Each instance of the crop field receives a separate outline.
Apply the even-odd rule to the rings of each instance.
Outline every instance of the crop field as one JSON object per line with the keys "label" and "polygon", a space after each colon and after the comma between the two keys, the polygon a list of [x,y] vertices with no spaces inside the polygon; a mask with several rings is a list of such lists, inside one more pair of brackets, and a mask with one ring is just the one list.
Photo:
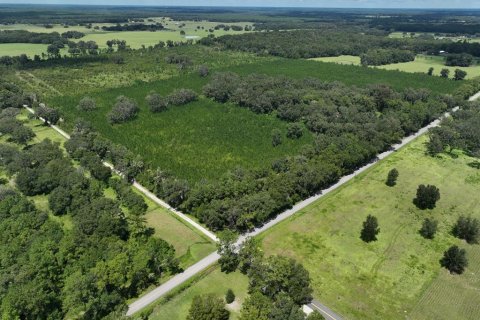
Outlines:
{"label": "crop field", "polygon": [[[166,112],[153,114],[149,111],[144,100],[146,95],[153,90],[163,94],[168,94],[175,88],[185,87],[199,90],[202,81],[192,79],[201,77],[186,75],[178,78],[106,91],[91,96],[97,100],[98,110],[86,114],[77,111],[75,107],[81,97],[75,96],[66,96],[51,100],[51,105],[59,108],[64,112],[68,123],[73,123],[74,118],[83,117],[92,123],[101,134],[115,142],[122,144],[154,165],[174,173],[178,176],[193,181],[199,181],[203,179],[214,179],[239,166],[263,168],[282,156],[298,154],[302,146],[312,142],[312,136],[306,129],[302,138],[295,140],[285,138],[281,146],[273,147],[271,141],[271,130],[278,128],[286,135],[287,123],[278,119],[273,115],[257,115],[246,109],[231,105],[223,105],[204,98],[184,106],[173,106]],[[141,108],[138,118],[128,123],[112,126],[108,123],[106,116],[118,95],[125,95],[136,100]]]}
{"label": "crop field", "polygon": [[292,77],[298,78],[313,77],[325,81],[340,81],[349,85],[365,86],[370,84],[379,83],[388,84],[397,90],[402,90],[409,87],[416,88],[426,88],[438,93],[451,93],[462,84],[460,82],[451,81],[437,77],[431,77],[425,74],[413,74],[405,72],[400,72],[392,70],[383,70],[375,68],[367,68],[359,66],[304,60],[282,59],[276,59],[272,61],[259,62],[230,68],[230,70],[243,74],[257,73],[274,74],[283,74]]}
{"label": "crop field", "polygon": [[[480,302],[480,277],[478,271],[478,258],[480,254],[480,245],[468,246],[470,265],[462,276],[448,275],[440,266],[438,262],[447,248],[453,244],[467,245],[451,236],[450,231],[459,215],[469,215],[480,218],[480,201],[478,197],[480,176],[479,170],[468,165],[476,160],[463,155],[456,157],[444,156],[433,158],[425,155],[425,136],[415,141],[336,191],[306,208],[291,218],[261,235],[264,251],[268,254],[281,254],[294,257],[310,271],[315,297],[348,319],[400,319],[406,317],[412,319],[477,319]],[[440,188],[441,198],[435,209],[422,211],[416,208],[412,203],[418,184],[433,184]],[[380,231],[377,242],[366,244],[359,237],[362,224],[368,214],[378,217]],[[439,230],[434,240],[426,240],[417,233],[425,216],[439,220]],[[400,174],[396,187],[386,187],[385,182],[388,171],[396,167]],[[459,292],[459,296],[454,296],[452,292]]]}
{"label": "crop field", "polygon": [[221,272],[218,266],[208,270],[195,279],[194,281],[188,284],[186,288],[180,288],[176,293],[174,292],[169,299],[164,299],[157,304],[148,320],[184,320],[188,314],[191,303],[194,297],[198,295],[213,294],[224,299],[225,294],[228,289],[232,289],[236,297],[235,301],[230,305],[226,305],[230,312],[230,319],[234,320],[238,319],[239,312],[241,305],[246,297],[248,285],[248,278],[244,275],[237,271],[237,272],[226,274]]}
{"label": "crop field", "polygon": [[[376,68],[388,70],[394,70],[411,73],[426,73],[430,67],[434,68],[433,75],[439,76],[441,70],[445,68],[450,70],[450,77],[453,77],[455,69],[461,69],[467,72],[467,79],[471,79],[480,76],[480,65],[475,65],[468,67],[450,67],[444,65],[444,58],[439,56],[417,55],[414,61],[402,63],[398,63],[374,67],[371,68]],[[340,56],[336,57],[313,58],[314,61],[331,62],[342,64],[360,66],[360,57],[356,56]]]}

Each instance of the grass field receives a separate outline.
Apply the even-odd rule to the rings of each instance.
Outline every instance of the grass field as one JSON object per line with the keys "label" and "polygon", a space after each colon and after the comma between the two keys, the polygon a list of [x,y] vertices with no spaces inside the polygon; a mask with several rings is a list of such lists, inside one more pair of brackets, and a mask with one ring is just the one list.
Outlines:
{"label": "grass field", "polygon": [[40,55],[45,52],[46,52],[48,45],[42,44],[17,43],[16,43],[0,43],[0,56],[18,56],[22,54],[27,54],[31,59],[35,55]]}
{"label": "grass field", "polygon": [[[478,196],[480,189],[480,171],[467,165],[475,159],[464,156],[431,158],[425,155],[426,136],[417,140],[341,188],[306,208],[290,219],[271,229],[261,236],[265,252],[269,254],[281,254],[291,256],[299,260],[310,271],[315,297],[348,319],[401,319],[406,317],[412,319],[478,319],[478,306],[480,302],[480,276],[478,272],[478,257],[480,253],[480,245],[468,247],[471,264],[463,276],[448,275],[441,269],[438,261],[449,246],[455,243],[467,247],[448,233],[459,215],[470,215],[480,218],[480,200]],[[440,189],[441,198],[434,210],[419,211],[412,203],[418,184],[435,184]],[[359,239],[362,223],[368,214],[377,215],[381,231],[377,242],[366,244]],[[439,231],[434,240],[424,240],[418,232],[424,217],[433,217],[439,220]],[[384,184],[389,169],[396,167],[400,173],[397,186],[390,188]],[[460,296],[454,297],[452,292],[459,292]]]}
{"label": "grass field", "polygon": [[215,267],[202,274],[192,283],[183,290],[181,289],[169,299],[164,299],[154,308],[152,313],[148,319],[153,320],[182,320],[186,319],[193,298],[198,295],[203,295],[212,293],[224,299],[225,294],[228,289],[232,289],[236,297],[234,303],[226,307],[231,311],[230,319],[234,320],[238,319],[238,312],[246,296],[248,285],[248,278],[237,271],[233,273],[227,274],[220,272],[219,267]]}
{"label": "grass field", "polygon": [[[435,36],[436,39],[447,39],[451,40],[455,42],[459,41],[476,42],[480,42],[480,38],[468,38],[464,36]],[[410,38],[410,32],[409,34],[408,32],[406,36],[404,36],[403,32],[393,32],[389,34],[390,39],[391,38]],[[418,33],[418,32],[414,34],[414,38],[418,37],[422,35],[429,35],[434,36],[434,33]]]}
{"label": "grass field", "polygon": [[[86,114],[77,111],[75,107],[80,97],[61,97],[52,100],[50,104],[63,110],[69,123],[73,123],[73,119],[81,116],[89,120],[101,134],[115,142],[122,144],[154,165],[173,172],[179,177],[194,181],[218,178],[226,172],[238,166],[263,168],[270,165],[275,160],[283,156],[297,154],[303,145],[311,143],[313,138],[310,132],[305,129],[303,137],[297,140],[286,139],[287,123],[278,119],[273,115],[257,115],[246,109],[231,105],[223,105],[204,98],[184,106],[171,107],[167,112],[153,114],[148,110],[144,100],[146,95],[153,89],[165,95],[176,88],[186,87],[199,90],[201,84],[199,76],[184,75],[184,77],[106,91],[93,95],[100,109]],[[117,96],[125,95],[136,100],[142,108],[137,119],[124,124],[112,126],[106,121],[106,115],[112,107]],[[273,147],[271,141],[271,131],[276,128],[280,129],[285,137],[281,146]]]}
{"label": "grass field", "polygon": [[[167,29],[155,32],[145,31],[119,32],[104,31],[100,28],[103,26],[112,26],[112,24],[102,23],[92,24],[92,28],[87,28],[84,26],[71,26],[66,28],[62,25],[53,25],[53,27],[48,29],[43,26],[37,25],[22,24],[0,25],[0,30],[23,30],[40,33],[49,33],[54,32],[63,33],[69,31],[78,31],[87,35],[82,38],[73,41],[94,41],[98,44],[100,48],[107,48],[106,41],[114,39],[125,40],[130,47],[134,49],[141,48],[144,44],[146,47],[155,45],[160,41],[185,41],[189,39],[196,40],[210,35],[209,29],[212,29],[221,22],[199,21],[174,21],[169,18],[154,17],[155,22],[161,22]],[[0,56],[17,56],[24,53],[32,57],[36,54],[40,55],[42,52],[46,52],[47,45],[23,44],[0,44]],[[220,36],[228,34],[239,34],[246,31],[235,31],[231,30],[227,31],[220,29],[213,32],[214,36]],[[226,25],[252,26],[252,22],[237,22],[235,23],[221,23]],[[179,34],[182,29],[186,35]],[[145,21],[145,23],[153,23]],[[98,25],[99,29],[95,29]]]}
{"label": "grass field", "polygon": [[[434,75],[439,76],[442,69],[446,68],[450,70],[450,78],[453,77],[455,69],[461,69],[467,72],[467,79],[471,79],[480,76],[480,65],[475,65],[468,67],[449,67],[444,65],[444,58],[439,56],[416,55],[415,61],[409,62],[392,64],[375,67],[374,68],[389,70],[395,70],[412,73],[426,73],[430,67],[434,67]],[[332,57],[318,58],[310,59],[315,61],[332,62],[342,64],[360,66],[360,57],[356,56],[347,56]]]}

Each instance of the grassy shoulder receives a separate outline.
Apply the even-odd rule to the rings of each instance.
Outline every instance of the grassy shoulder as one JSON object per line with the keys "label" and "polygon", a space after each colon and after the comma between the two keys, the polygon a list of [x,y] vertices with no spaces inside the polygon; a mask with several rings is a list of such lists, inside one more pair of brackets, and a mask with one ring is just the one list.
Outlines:
{"label": "grassy shoulder", "polygon": [[230,319],[234,320],[238,318],[240,308],[247,294],[248,282],[248,278],[244,275],[237,271],[233,273],[227,274],[221,272],[219,267],[216,266],[207,270],[166,298],[162,299],[154,308],[148,319],[153,320],[184,320],[188,314],[189,309],[193,299],[196,295],[214,294],[219,297],[224,298],[228,289],[232,289],[236,297],[235,301],[231,304],[227,306],[231,313]]}
{"label": "grassy shoulder", "polygon": [[[478,245],[469,247],[471,263],[464,276],[445,275],[438,262],[444,251],[452,244],[459,244],[463,247],[467,246],[450,235],[451,228],[460,214],[480,217],[478,193],[480,189],[480,171],[467,165],[475,160],[464,155],[454,159],[446,156],[434,158],[424,155],[426,137],[422,137],[358,177],[343,187],[306,208],[291,218],[261,235],[265,253],[292,256],[304,265],[311,273],[314,296],[348,319],[391,319],[408,317],[414,319],[438,319],[427,312],[419,315],[422,307],[415,307],[423,295],[440,296],[444,298],[432,299],[426,298],[429,310],[444,308],[459,319],[474,319],[472,311],[480,304],[480,282],[474,265],[480,250]],[[441,198],[434,210],[420,211],[412,203],[418,184],[435,184],[440,189]],[[362,223],[369,213],[378,218],[381,231],[377,242],[366,244],[359,239]],[[460,286],[468,286],[473,289],[465,306],[454,304],[442,304],[448,297],[448,288],[454,288],[458,281]],[[434,240],[423,239],[418,232],[425,217],[433,217],[439,221],[439,230]],[[400,175],[397,186],[391,188],[384,185],[387,174],[392,167],[399,169]],[[443,284],[436,289],[435,284],[438,280]]]}
{"label": "grassy shoulder", "polygon": [[[444,65],[444,57],[424,55],[417,55],[414,61],[401,63],[397,63],[380,66],[374,68],[389,70],[394,70],[411,73],[421,73],[426,74],[430,67],[434,67],[433,75],[439,76],[442,69],[448,69],[450,72],[450,77],[452,77],[456,69],[460,69],[467,72],[467,79],[472,79],[480,76],[480,65],[473,65],[469,67],[450,67]],[[332,62],[340,64],[353,65],[360,66],[360,57],[354,56],[342,55],[344,56],[315,58],[310,60],[325,62]]]}

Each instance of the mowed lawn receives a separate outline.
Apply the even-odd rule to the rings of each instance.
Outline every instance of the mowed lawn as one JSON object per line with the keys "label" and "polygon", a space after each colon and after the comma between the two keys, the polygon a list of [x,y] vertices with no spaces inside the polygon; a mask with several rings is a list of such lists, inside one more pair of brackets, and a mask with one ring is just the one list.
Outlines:
{"label": "mowed lawn", "polygon": [[208,294],[213,294],[220,298],[224,298],[227,290],[232,289],[236,297],[235,301],[226,308],[230,310],[230,320],[234,320],[238,319],[240,308],[247,294],[248,282],[248,278],[244,275],[237,271],[237,272],[226,274],[221,272],[219,266],[210,269],[196,277],[193,282],[188,283],[185,287],[181,287],[171,294],[168,299],[163,298],[154,308],[152,314],[147,318],[150,320],[183,320],[187,317],[192,301],[195,296],[202,296]]}
{"label": "mowed lawn", "polygon": [[[305,127],[303,137],[297,140],[293,140],[286,137],[288,123],[280,120],[275,115],[258,115],[247,109],[229,104],[222,104],[203,98],[183,106],[171,106],[167,112],[153,114],[149,111],[144,98],[152,89],[164,95],[171,92],[176,88],[192,88],[200,92],[201,83],[197,74],[167,80],[141,84],[126,88],[113,89],[92,95],[100,108],[94,112],[84,113],[77,111],[76,106],[81,97],[60,97],[51,101],[51,105],[62,110],[71,125],[76,117],[82,117],[91,122],[100,133],[114,142],[122,144],[151,163],[153,167],[159,167],[189,181],[199,181],[203,179],[217,179],[228,171],[240,166],[246,168],[267,168],[277,159],[285,156],[298,154],[303,146],[313,141],[312,135]],[[106,115],[114,105],[116,97],[121,95],[135,99],[141,107],[138,118],[129,122],[112,126],[108,123]],[[276,147],[272,146],[272,129],[279,129],[283,134],[283,143]]]}
{"label": "mowed lawn", "polygon": [[[467,72],[467,79],[471,79],[480,76],[480,65],[476,64],[469,67],[451,67],[443,65],[445,57],[424,55],[417,55],[414,61],[402,63],[389,64],[387,65],[372,67],[373,68],[389,70],[394,70],[412,73],[422,73],[426,74],[430,67],[434,68],[433,75],[439,76],[441,70],[445,68],[451,71],[449,77],[452,78],[456,69],[460,69]],[[315,58],[310,60],[325,62],[332,62],[342,64],[360,66],[360,57],[356,56],[342,55],[344,56]]]}
{"label": "mowed lawn", "polygon": [[[480,219],[480,171],[467,165],[475,160],[465,156],[454,158],[447,156],[433,158],[425,155],[425,135],[372,168],[343,187],[311,205],[291,218],[261,235],[264,250],[268,254],[281,254],[291,256],[300,261],[310,272],[315,297],[348,319],[478,319],[478,307],[480,303],[480,276],[478,269],[479,245],[470,246],[450,235],[451,229],[459,215],[471,215]],[[452,243],[468,248],[471,263],[464,276],[449,275],[438,264],[444,252]],[[441,198],[435,209],[422,211],[416,208],[412,202],[419,184],[433,184],[440,188]],[[376,242],[365,244],[359,237],[363,222],[368,214],[376,215],[381,231]],[[439,221],[439,231],[434,240],[423,239],[418,232],[425,217],[433,217]],[[400,173],[397,186],[391,188],[384,185],[387,174],[391,168],[397,168]],[[462,293],[460,297],[453,297],[455,292]],[[461,296],[467,298],[460,302]]]}

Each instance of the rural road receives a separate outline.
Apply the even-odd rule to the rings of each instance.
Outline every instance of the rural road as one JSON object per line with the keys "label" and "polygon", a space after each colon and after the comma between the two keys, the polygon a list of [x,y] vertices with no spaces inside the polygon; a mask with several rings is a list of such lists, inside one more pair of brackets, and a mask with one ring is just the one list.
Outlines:
{"label": "rural road", "polygon": [[[272,220],[248,233],[240,236],[236,244],[239,248],[247,238],[255,236],[265,231],[284,220],[288,218],[329,193],[337,189],[373,166],[379,161],[384,159],[420,136],[426,133],[430,129],[438,126],[443,118],[447,117],[451,114],[447,112],[438,119],[413,134],[402,139],[400,143],[393,145],[390,150],[384,152],[378,155],[373,161],[358,169],[354,172],[339,179],[339,181],[328,188],[323,190],[319,193],[296,204],[291,208],[285,211]],[[183,272],[178,274],[129,305],[127,313],[127,316],[132,315],[154,302],[178,286],[184,283],[203,270],[217,262],[220,257],[216,252],[204,258],[188,268]],[[171,207],[135,181],[134,186],[148,197],[161,206],[166,208],[197,229],[214,241],[218,240],[214,234],[182,213]],[[341,320],[342,318],[331,310],[315,299],[311,305],[314,309],[319,311],[326,319]],[[71,137],[58,127],[52,125],[53,130],[54,129],[67,139]],[[469,98],[469,102],[480,98],[480,92]],[[33,114],[34,110],[26,106],[24,107]],[[456,106],[451,112],[455,112],[460,109]],[[110,163],[104,163],[109,167],[114,169]]]}

